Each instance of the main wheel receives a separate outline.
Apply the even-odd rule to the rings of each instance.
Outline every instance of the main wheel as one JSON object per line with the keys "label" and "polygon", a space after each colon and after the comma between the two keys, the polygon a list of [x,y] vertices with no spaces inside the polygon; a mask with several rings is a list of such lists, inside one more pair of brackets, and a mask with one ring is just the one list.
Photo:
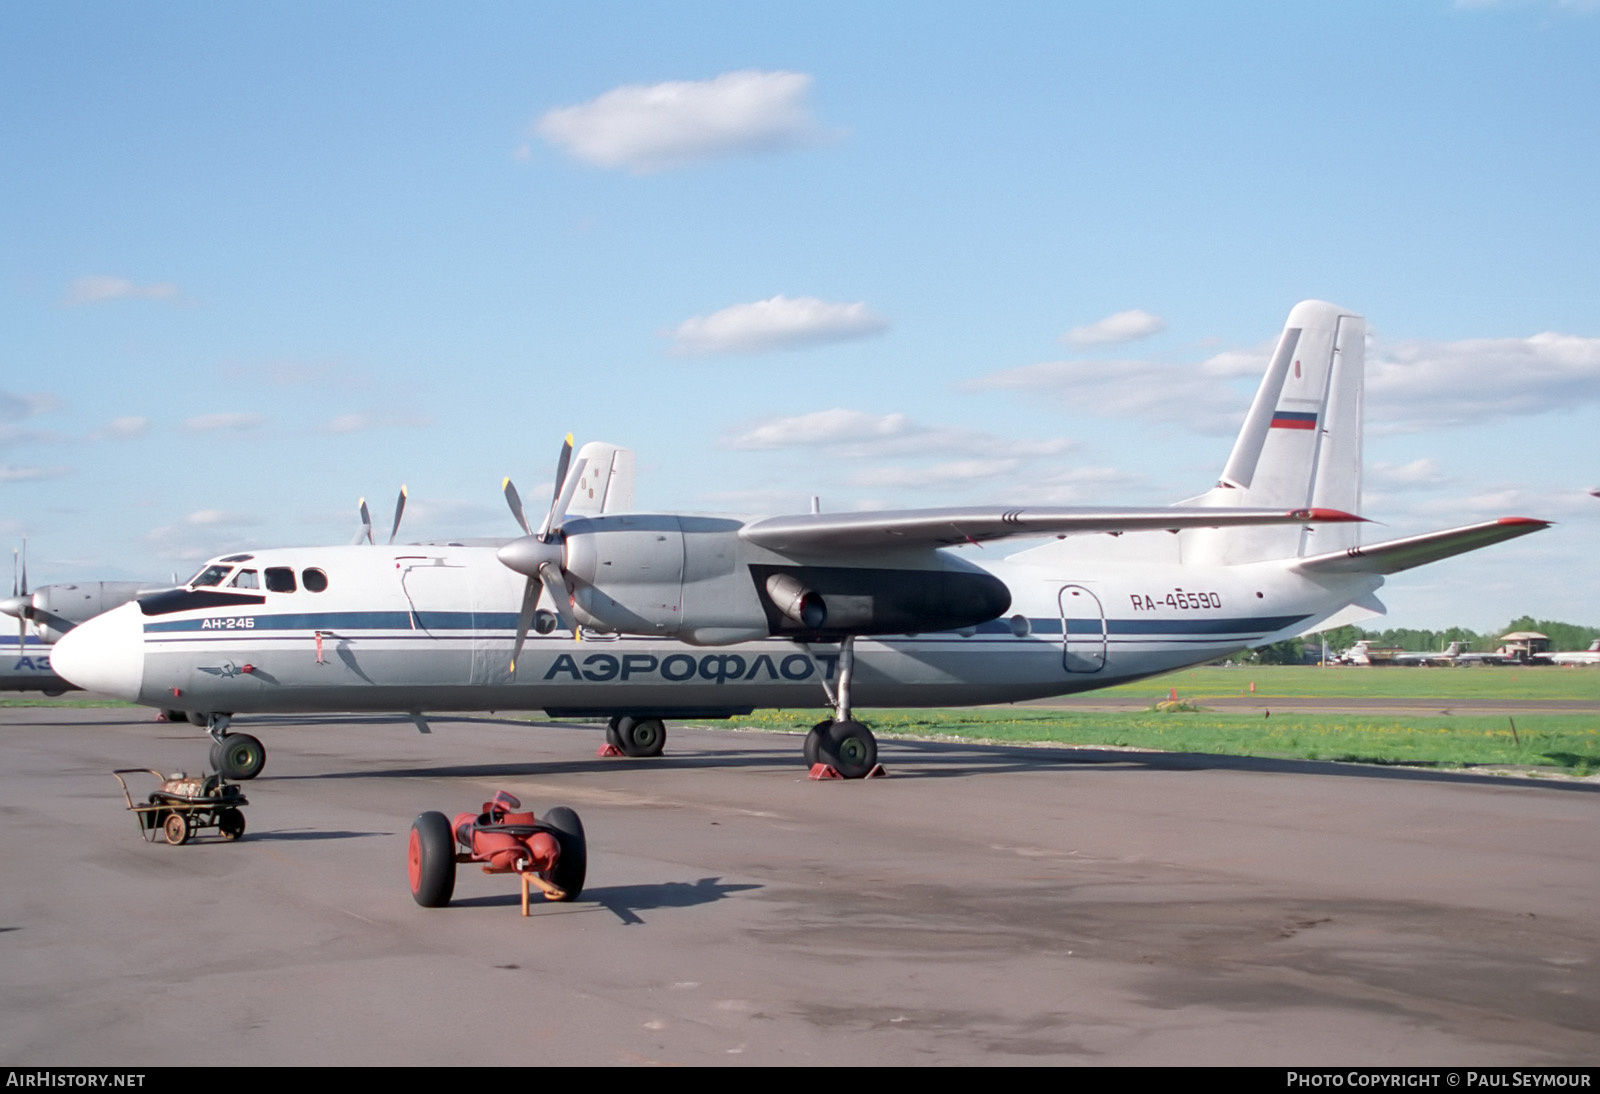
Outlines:
{"label": "main wheel", "polygon": [[187,713],[181,710],[165,710],[161,712],[169,723],[182,723],[187,721]]}
{"label": "main wheel", "polygon": [[815,724],[806,735],[803,747],[803,752],[808,769],[820,762],[820,753],[821,743],[833,723],[831,718]]}
{"label": "main wheel", "polygon": [[619,726],[624,719],[620,716],[613,716],[608,723],[606,731],[606,740],[608,744],[620,751],[622,747],[622,741],[619,730]]}
{"label": "main wheel", "polygon": [[232,841],[240,839],[245,831],[246,825],[243,813],[239,809],[230,808],[220,811],[218,818],[218,828],[223,839]]}
{"label": "main wheel", "polygon": [[660,718],[648,718],[638,719],[623,717],[618,722],[619,749],[628,757],[647,757],[661,755],[666,739],[666,727]]}
{"label": "main wheel", "polygon": [[208,758],[210,768],[214,771],[219,771],[223,762],[222,743],[220,740],[213,740],[210,746]]}
{"label": "main wheel", "polygon": [[582,891],[586,877],[587,850],[585,833],[580,819],[574,811],[566,807],[554,807],[543,814],[542,822],[554,831],[560,847],[560,855],[555,867],[547,873],[546,879],[565,891],[564,901],[575,901]]}
{"label": "main wheel", "polygon": [[184,717],[190,724],[204,728],[207,724],[207,717],[205,713],[194,711],[184,712]]}
{"label": "main wheel", "polygon": [[456,872],[455,841],[447,818],[441,812],[432,811],[419,814],[411,829],[408,853],[408,869],[411,888],[415,902],[424,907],[442,907],[448,904],[453,893]]}
{"label": "main wheel", "polygon": [[258,739],[248,734],[231,734],[224,737],[219,746],[215,746],[217,761],[214,766],[223,778],[235,781],[243,781],[255,778],[265,765],[265,749]]}
{"label": "main wheel", "polygon": [[173,812],[168,814],[163,826],[164,837],[170,845],[181,845],[187,842],[190,836],[190,826],[185,815],[179,812]]}
{"label": "main wheel", "polygon": [[832,766],[846,779],[864,778],[876,764],[876,741],[870,730],[863,724],[850,720],[832,723],[820,743],[818,751],[820,760]]}

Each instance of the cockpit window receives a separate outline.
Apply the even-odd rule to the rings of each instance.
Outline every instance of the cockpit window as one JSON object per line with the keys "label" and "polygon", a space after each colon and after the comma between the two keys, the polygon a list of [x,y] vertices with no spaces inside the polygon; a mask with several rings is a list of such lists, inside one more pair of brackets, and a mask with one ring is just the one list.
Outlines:
{"label": "cockpit window", "polygon": [[216,586],[220,584],[232,570],[232,566],[224,565],[210,565],[201,570],[188,584],[192,587]]}
{"label": "cockpit window", "polygon": [[295,592],[297,587],[294,572],[290,567],[270,567],[265,570],[265,583],[267,591],[276,592]]}
{"label": "cockpit window", "polygon": [[308,591],[315,593],[325,591],[328,586],[328,578],[324,571],[318,568],[308,568],[303,570],[301,575],[304,588]]}
{"label": "cockpit window", "polygon": [[241,569],[229,583],[230,587],[250,589],[258,588],[257,571],[252,569]]}

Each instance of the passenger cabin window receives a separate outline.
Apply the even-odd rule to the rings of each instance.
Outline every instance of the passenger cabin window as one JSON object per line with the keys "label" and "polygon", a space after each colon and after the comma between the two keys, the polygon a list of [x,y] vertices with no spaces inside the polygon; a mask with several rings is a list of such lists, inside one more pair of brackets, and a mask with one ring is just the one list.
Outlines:
{"label": "passenger cabin window", "polygon": [[318,568],[308,568],[302,571],[302,582],[305,589],[310,592],[316,593],[324,591],[328,588],[328,578],[324,571]]}
{"label": "passenger cabin window", "polygon": [[265,570],[265,582],[267,590],[273,592],[295,592],[297,587],[294,573],[292,569],[287,567],[270,567]]}
{"label": "passenger cabin window", "polygon": [[232,566],[222,565],[210,565],[205,568],[192,579],[189,583],[191,587],[218,586],[232,570]]}
{"label": "passenger cabin window", "polygon": [[258,589],[258,574],[256,570],[250,569],[241,569],[229,584],[232,587],[244,589]]}

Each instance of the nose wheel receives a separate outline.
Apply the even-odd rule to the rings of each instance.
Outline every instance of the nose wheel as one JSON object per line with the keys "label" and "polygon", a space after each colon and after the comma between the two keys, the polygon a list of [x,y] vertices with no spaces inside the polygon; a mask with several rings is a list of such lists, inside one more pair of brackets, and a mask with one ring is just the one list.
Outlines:
{"label": "nose wheel", "polygon": [[265,749],[260,740],[249,734],[231,734],[226,732],[232,714],[216,713],[207,716],[208,731],[212,738],[209,756],[210,766],[224,779],[230,781],[247,781],[259,775],[265,764]]}

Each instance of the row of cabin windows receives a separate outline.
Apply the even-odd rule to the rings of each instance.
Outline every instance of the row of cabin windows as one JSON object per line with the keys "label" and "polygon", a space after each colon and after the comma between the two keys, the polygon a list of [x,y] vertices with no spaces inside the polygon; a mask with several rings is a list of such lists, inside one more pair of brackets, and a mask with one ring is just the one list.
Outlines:
{"label": "row of cabin windows", "polygon": [[[189,582],[191,588],[223,586],[240,589],[255,589],[263,587],[270,592],[292,593],[298,589],[294,569],[287,567],[268,567],[262,572],[252,569],[241,568],[228,580],[228,575],[233,572],[232,566],[212,565],[205,568]],[[301,570],[299,586],[310,592],[319,593],[328,589],[328,576],[319,568],[311,567]],[[264,583],[260,580],[264,575]]]}

